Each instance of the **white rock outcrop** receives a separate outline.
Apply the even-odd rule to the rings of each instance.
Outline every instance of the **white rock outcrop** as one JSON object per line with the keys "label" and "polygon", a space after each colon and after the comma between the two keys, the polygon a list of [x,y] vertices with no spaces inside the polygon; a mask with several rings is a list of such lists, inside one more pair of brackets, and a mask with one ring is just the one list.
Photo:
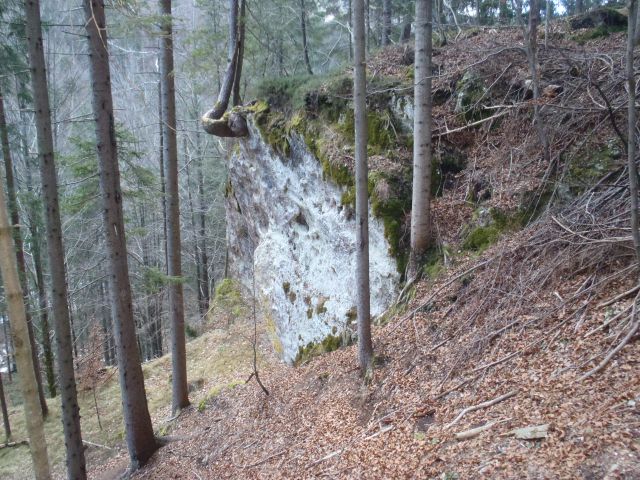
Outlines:
{"label": "white rock outcrop", "polygon": [[[239,280],[250,293],[255,279],[255,289],[261,316],[266,324],[276,350],[285,361],[292,362],[301,348],[311,342],[319,342],[330,335],[350,334],[355,328],[355,242],[355,216],[350,208],[341,205],[342,188],[323,178],[322,165],[308,150],[302,140],[294,135],[290,140],[291,152],[288,157],[277,153],[265,143],[255,126],[250,125],[250,137],[239,142],[239,147],[230,159],[226,209],[230,275]],[[400,277],[395,260],[389,254],[383,226],[377,219],[370,217],[370,255],[371,311],[373,316],[381,314],[395,298]]]}

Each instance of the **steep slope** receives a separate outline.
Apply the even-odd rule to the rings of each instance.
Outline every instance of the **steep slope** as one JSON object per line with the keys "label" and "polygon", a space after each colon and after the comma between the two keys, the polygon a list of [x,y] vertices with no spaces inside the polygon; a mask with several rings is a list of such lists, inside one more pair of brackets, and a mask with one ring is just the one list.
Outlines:
{"label": "steep slope", "polygon": [[[435,83],[438,151],[465,161],[447,169],[439,153],[442,175],[434,208],[438,247],[425,267],[426,278],[375,328],[374,343],[379,365],[369,386],[358,378],[355,347],[347,347],[292,368],[274,361],[260,371],[271,393],[268,397],[254,384],[241,386],[209,403],[203,412],[185,412],[172,431],[184,437],[159,451],[152,463],[135,476],[142,478],[640,478],[640,377],[637,373],[640,353],[634,334],[637,272],[628,224],[629,208],[622,151],[614,126],[624,125],[623,36],[616,33],[577,45],[589,32],[564,31],[558,24],[550,48],[541,51],[541,75],[546,92],[542,112],[553,153],[551,165],[543,162],[536,132],[532,127],[526,63],[518,30],[476,32],[438,50],[436,58],[440,74]],[[381,72],[395,80],[378,89],[389,91],[384,103],[396,105],[389,123],[395,130],[412,111],[403,87],[408,70],[405,50],[390,48],[369,64],[372,77]],[[274,111],[262,120],[269,130],[299,128],[324,140],[316,153],[330,165],[348,165],[348,151],[330,147],[345,138],[322,134],[328,122],[314,103],[305,105],[317,117],[274,116]],[[395,145],[379,148],[373,163],[388,174],[386,184],[393,187],[406,157]],[[316,85],[309,89],[320,94],[303,99],[340,99],[345,96]],[[406,240],[405,219],[399,220],[395,245],[400,249]],[[349,122],[339,107],[334,118],[333,132]],[[544,433],[528,440],[522,427],[543,426]],[[278,134],[271,143],[283,145]]]}

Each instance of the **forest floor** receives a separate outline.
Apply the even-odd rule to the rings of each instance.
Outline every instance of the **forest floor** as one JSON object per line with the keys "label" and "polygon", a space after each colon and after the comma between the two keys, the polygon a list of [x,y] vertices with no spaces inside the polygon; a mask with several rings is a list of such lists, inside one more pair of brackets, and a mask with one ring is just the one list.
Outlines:
{"label": "forest floor", "polygon": [[[522,98],[501,120],[468,130],[454,113],[455,95],[436,109],[436,124],[443,132],[462,126],[448,141],[464,146],[473,162],[453,177],[433,208],[441,261],[373,331],[377,367],[370,383],[364,384],[357,369],[356,346],[344,348],[292,368],[275,359],[265,339],[260,343],[265,360],[259,374],[269,391],[267,397],[254,381],[210,398],[201,409],[189,408],[170,427],[176,440],[158,451],[149,464],[133,476],[140,479],[295,478],[563,479],[640,478],[640,348],[635,310],[637,274],[629,232],[624,157],[611,151],[616,141],[607,108],[593,97],[596,82],[618,112],[623,111],[622,33],[582,41],[569,32],[553,31],[557,44],[541,53],[542,87],[558,85],[544,101],[545,121],[554,151],[564,152],[548,165],[543,164],[537,135],[531,123],[531,103]],[[438,78],[433,90],[451,88],[472,65],[494,90],[484,94],[504,103],[520,89],[527,70],[519,30],[475,32],[437,51],[436,59],[442,71],[456,72],[452,78]],[[464,247],[471,225],[486,211],[512,212],[527,194],[538,192],[539,203],[551,184],[556,199],[568,187],[572,196],[548,207],[524,228],[498,228],[498,218],[477,230],[492,238],[472,248]],[[389,50],[370,62],[370,69],[405,75],[399,50]],[[576,166],[597,163],[592,154],[607,148],[611,161],[604,170],[586,178]],[[482,200],[469,200],[475,184],[491,192]]]}

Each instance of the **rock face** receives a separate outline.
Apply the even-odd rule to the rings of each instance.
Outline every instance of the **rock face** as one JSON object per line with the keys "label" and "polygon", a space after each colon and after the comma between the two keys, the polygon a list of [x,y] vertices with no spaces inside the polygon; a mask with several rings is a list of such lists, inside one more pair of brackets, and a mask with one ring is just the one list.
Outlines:
{"label": "rock face", "polygon": [[[255,126],[251,125],[249,138],[241,141],[230,161],[226,209],[230,275],[240,281],[250,293],[253,289],[253,278],[259,312],[266,324],[276,351],[286,362],[293,362],[301,346],[321,341],[329,336],[350,335],[355,328],[355,217],[350,207],[341,205],[342,189],[324,179],[321,164],[308,150],[301,139],[294,135],[290,139],[290,154],[285,156],[275,152],[262,138]],[[370,216],[370,247],[371,312],[373,316],[381,314],[389,305],[397,292],[399,277],[395,260],[389,255],[383,227],[379,221]]]}

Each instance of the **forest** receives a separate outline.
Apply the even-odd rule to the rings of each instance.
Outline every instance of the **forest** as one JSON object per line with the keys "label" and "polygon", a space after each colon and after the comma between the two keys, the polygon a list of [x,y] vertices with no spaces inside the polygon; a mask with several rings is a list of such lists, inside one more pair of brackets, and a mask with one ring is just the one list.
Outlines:
{"label": "forest", "polygon": [[0,399],[4,436],[0,438],[0,479],[227,478],[640,479],[640,233],[638,179],[638,0],[126,0],[0,0]]}

